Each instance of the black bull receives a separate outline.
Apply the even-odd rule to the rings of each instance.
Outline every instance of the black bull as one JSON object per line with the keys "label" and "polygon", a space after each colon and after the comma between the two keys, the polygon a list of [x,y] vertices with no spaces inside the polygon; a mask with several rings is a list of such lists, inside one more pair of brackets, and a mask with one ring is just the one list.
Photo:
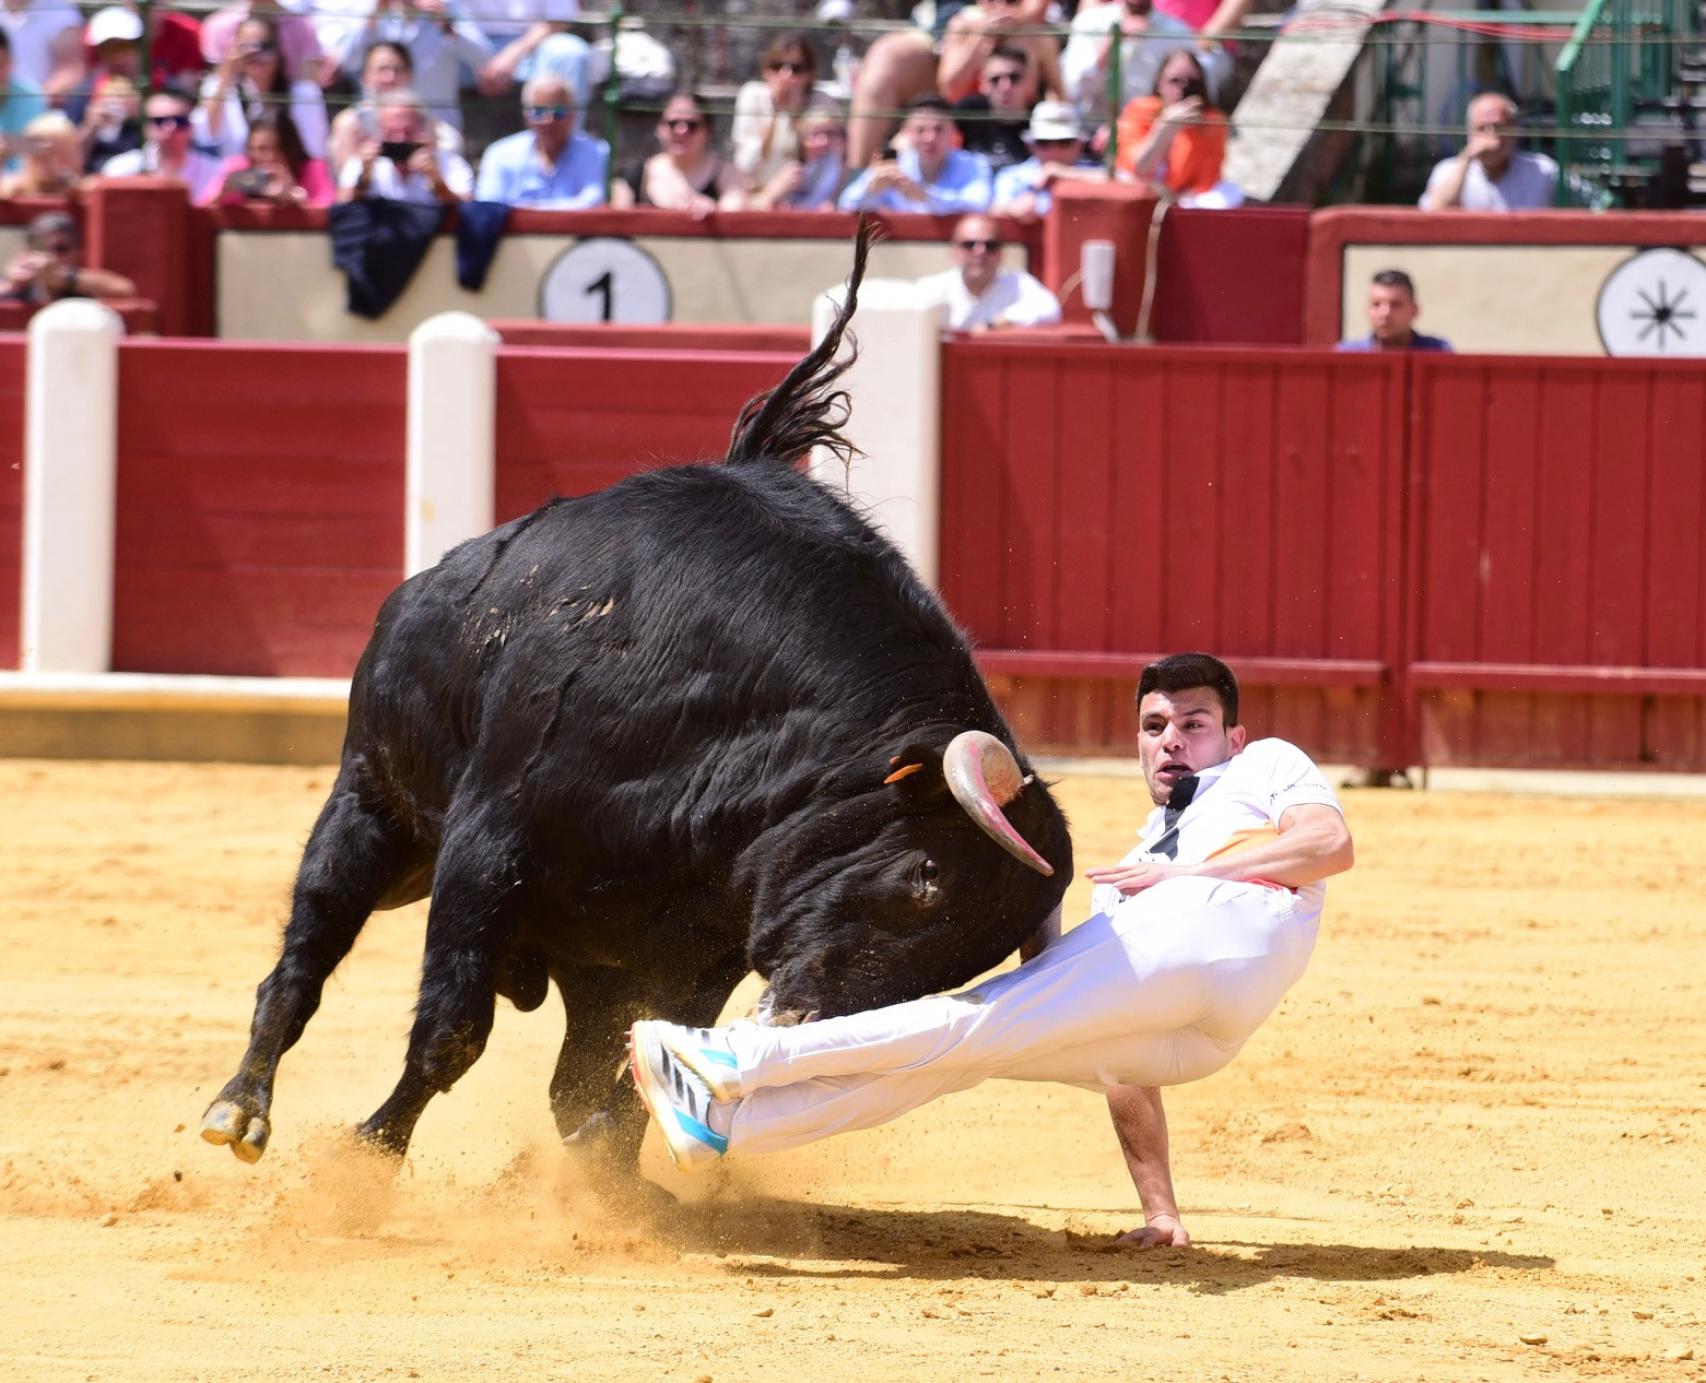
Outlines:
{"label": "black bull", "polygon": [[304,850],[278,964],[259,987],[248,1052],[203,1119],[202,1136],[253,1162],[266,1148],[275,1072],[370,913],[431,896],[418,1003],[400,1084],[359,1133],[401,1155],[427,1102],[461,1077],[485,1046],[499,993],[532,1010],[556,981],[567,1025],[549,1096],[564,1137],[592,1128],[616,1167],[632,1167],[645,1117],[620,1069],[626,1026],[648,1013],[707,1025],[749,967],[769,980],[763,1009],[780,1021],[842,1014],[959,985],[1012,953],[1059,903],[1072,869],[1067,824],[1044,784],[1031,778],[957,628],[891,545],[847,504],[791,464],[816,444],[847,452],[837,347],[855,301],[870,236],[862,228],[845,306],[831,334],[776,389],[743,409],[725,463],[650,471],[583,499],[559,500],[456,549],[388,597],[354,676],[340,772]]}

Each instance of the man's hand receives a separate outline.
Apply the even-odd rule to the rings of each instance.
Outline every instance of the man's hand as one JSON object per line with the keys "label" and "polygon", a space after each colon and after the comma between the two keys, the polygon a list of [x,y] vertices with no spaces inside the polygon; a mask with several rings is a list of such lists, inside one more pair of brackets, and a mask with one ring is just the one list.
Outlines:
{"label": "man's hand", "polygon": [[1462,157],[1465,163],[1472,160],[1485,160],[1486,156],[1496,151],[1502,143],[1501,136],[1494,131],[1476,131],[1470,135],[1463,151]]}
{"label": "man's hand", "polygon": [[1116,1242],[1131,1245],[1141,1249],[1156,1247],[1187,1247],[1191,1243],[1189,1234],[1176,1214],[1161,1213],[1150,1217],[1144,1226],[1130,1230],[1118,1236]]}
{"label": "man's hand", "polygon": [[1139,859],[1128,863],[1088,870],[1085,875],[1095,884],[1111,884],[1125,896],[1138,893],[1168,879],[1189,876],[1195,872],[1191,867],[1179,865],[1164,859]]}

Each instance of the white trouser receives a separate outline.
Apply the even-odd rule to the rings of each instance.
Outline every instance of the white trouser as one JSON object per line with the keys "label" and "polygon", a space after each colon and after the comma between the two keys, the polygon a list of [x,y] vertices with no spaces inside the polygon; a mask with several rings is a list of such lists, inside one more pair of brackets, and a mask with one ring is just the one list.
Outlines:
{"label": "white trouser", "polygon": [[1322,889],[1294,892],[1274,887],[1186,877],[1165,881],[1084,922],[1031,962],[969,990],[793,1027],[735,1026],[727,1031],[739,1066],[743,1096],[733,1112],[728,1151],[742,1154],[779,1151],[839,1132],[878,1126],[944,1094],[971,1087],[990,1077],[1061,1082],[1098,1090],[1121,1084],[1173,1085],[1203,1078],[1229,1063],[1305,970],[1314,943]]}

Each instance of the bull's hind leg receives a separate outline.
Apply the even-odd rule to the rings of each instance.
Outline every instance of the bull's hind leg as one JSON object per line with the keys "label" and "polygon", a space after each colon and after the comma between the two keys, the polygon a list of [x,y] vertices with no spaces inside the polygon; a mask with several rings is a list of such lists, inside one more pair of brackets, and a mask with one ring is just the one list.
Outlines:
{"label": "bull's hind leg", "polygon": [[319,1006],[325,980],[347,954],[367,917],[377,907],[396,906],[424,895],[423,853],[401,826],[363,801],[354,772],[343,770],[310,835],[295,882],[291,914],[277,965],[259,987],[249,1046],[236,1075],[224,1087],[203,1116],[201,1135],[209,1143],[229,1145],[236,1156],[251,1164],[261,1158],[270,1135],[270,1107],[278,1064]]}
{"label": "bull's hind leg", "polygon": [[449,1090],[482,1053],[492,1026],[498,985],[520,910],[523,887],[521,833],[494,798],[460,813],[448,824],[434,875],[419,996],[402,1078],[386,1102],[357,1129],[360,1136],[379,1149],[399,1157],[405,1154],[418,1119],[434,1095]]}

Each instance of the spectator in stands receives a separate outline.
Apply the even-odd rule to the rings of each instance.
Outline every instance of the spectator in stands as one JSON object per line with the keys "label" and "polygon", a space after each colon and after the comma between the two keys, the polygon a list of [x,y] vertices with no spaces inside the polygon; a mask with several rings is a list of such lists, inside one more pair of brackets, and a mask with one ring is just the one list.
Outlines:
{"label": "spectator in stands", "polygon": [[1336,349],[1348,352],[1410,351],[1452,352],[1449,341],[1415,331],[1413,325],[1421,310],[1411,278],[1402,270],[1386,269],[1375,274],[1371,282],[1366,305],[1366,311],[1371,330],[1368,337],[1341,341]]}
{"label": "spectator in stands", "polygon": [[134,283],[113,271],[80,267],[81,235],[75,218],[62,212],[48,212],[33,219],[26,232],[26,248],[9,262],[0,296],[8,300],[42,304],[71,297],[105,299],[131,298],[137,294]]}
{"label": "spectator in stands", "polygon": [[21,137],[25,128],[35,117],[46,112],[47,106],[38,87],[17,74],[11,41],[4,27],[0,27],[0,171],[11,172],[20,166]]}
{"label": "spectator in stands", "polygon": [[47,78],[39,84],[50,109],[79,110],[87,94],[88,70],[86,49],[83,43],[81,27],[73,27],[59,32],[49,43],[50,69]]}
{"label": "spectator in stands", "polygon": [[1026,136],[1031,154],[1025,161],[996,173],[991,208],[997,214],[1028,221],[1047,214],[1052,205],[1052,186],[1064,179],[1103,180],[1107,175],[1100,164],[1086,161],[1086,143],[1076,108],[1066,101],[1043,101],[1033,109]]}
{"label": "spectator in stands", "polygon": [[377,110],[378,138],[361,140],[357,153],[340,172],[338,200],[347,201],[368,198],[411,202],[425,205],[452,204],[469,199],[473,184],[472,170],[460,155],[447,153],[437,146],[432,119],[417,94],[409,89],[394,89],[379,97]]}
{"label": "spectator in stands", "polygon": [[741,175],[732,163],[712,152],[709,120],[697,96],[682,91],[668,98],[656,128],[661,149],[612,188],[612,206],[647,206],[688,211],[696,218],[703,218],[721,207],[738,209],[745,201]]}
{"label": "spectator in stands", "polygon": [[145,174],[177,179],[187,186],[190,200],[199,201],[220,184],[220,161],[194,147],[192,131],[192,104],[188,97],[165,89],[149,96],[143,106],[144,143],[141,148],[117,156],[100,169],[104,176],[133,176]]}
{"label": "spectator in stands", "polygon": [[1154,0],[1106,0],[1081,8],[1072,21],[1070,37],[1060,59],[1067,94],[1085,116],[1098,124],[1114,115],[1108,109],[1108,76],[1116,33],[1122,42],[1120,109],[1154,90],[1160,67],[1170,52],[1197,48],[1211,95],[1231,71],[1230,57],[1217,43],[1200,44],[1197,30],[1184,21],[1154,8]]}
{"label": "spectator in stands", "polygon": [[[412,61],[406,47],[387,41],[373,43],[366,51],[360,78],[361,99],[342,111],[332,120],[328,136],[326,162],[329,170],[340,170],[355,156],[361,139],[377,138],[377,100],[384,92],[412,86]],[[460,154],[464,151],[460,130],[446,122],[434,121],[439,148],[446,152]]]}
{"label": "spectator in stands", "polygon": [[[94,58],[90,74],[90,96],[100,96],[106,78],[123,78],[138,86],[142,86],[143,22],[134,5],[128,1],[99,10],[90,19],[83,39]],[[199,73],[202,67],[199,20],[161,4],[153,12],[147,47],[150,86],[177,85],[181,80]]]}
{"label": "spectator in stands", "polygon": [[276,27],[270,19],[252,16],[238,24],[233,47],[216,70],[208,74],[202,86],[201,101],[196,113],[198,142],[225,157],[240,155],[245,147],[249,123],[269,111],[292,120],[309,157],[322,158],[327,148],[328,119],[323,94],[314,80],[291,79],[282,55]]}
{"label": "spectator in stands", "polygon": [[[332,0],[317,0],[312,4],[298,4],[285,0],[296,12],[281,12],[278,4],[265,2],[253,5],[247,0],[239,0],[210,14],[201,24],[200,41],[204,65],[217,69],[227,61],[238,43],[238,30],[253,12],[263,12],[274,30],[287,78],[294,80],[311,80],[323,86],[336,75],[336,62],[325,57],[325,50],[317,31],[317,22],[324,12],[332,8]],[[335,21],[353,30],[358,25],[339,15]]]}
{"label": "spectator in stands", "polygon": [[760,191],[790,162],[799,163],[800,145],[796,124],[811,98],[816,77],[816,58],[807,40],[799,34],[785,34],[774,39],[766,50],[762,62],[763,80],[743,83],[737,94],[731,136],[734,162],[750,192]]}
{"label": "spectator in stands", "polygon": [[984,156],[995,173],[1024,161],[1029,155],[1025,142],[1030,109],[1035,102],[1035,84],[1024,48],[1002,43],[991,52],[981,67],[977,92],[954,103],[963,149]]}
{"label": "spectator in stands", "polygon": [[533,77],[522,89],[523,112],[529,129],[494,142],[481,158],[475,200],[563,210],[597,207],[605,204],[609,149],[603,141],[575,132],[576,111],[568,85],[561,78],[547,74]]}
{"label": "spectator in stands", "polygon": [[409,84],[421,97],[440,126],[460,130],[462,122],[459,95],[462,68],[478,73],[493,54],[490,40],[469,20],[457,18],[444,0],[374,0],[365,24],[349,38],[341,54],[341,65],[353,77],[363,74],[367,53],[378,43],[398,45],[407,51],[412,75]]}
{"label": "spectator in stands", "polygon": [[1227,147],[1228,129],[1225,115],[1211,103],[1203,67],[1195,51],[1181,48],[1168,55],[1157,74],[1153,93],[1130,102],[1119,115],[1117,167],[1131,178],[1163,187],[1185,205],[1238,205],[1243,195],[1220,177]]}
{"label": "spectator in stands", "polygon": [[1049,0],[985,0],[980,4],[964,6],[954,11],[943,30],[939,54],[930,34],[917,30],[883,35],[872,44],[860,66],[855,83],[849,127],[849,167],[864,169],[884,148],[894,125],[890,112],[907,108],[920,96],[931,92],[952,103],[974,93],[982,64],[998,44],[1010,44],[1026,51],[1029,71],[1036,76],[1036,97],[1064,95],[1057,39],[1037,30],[1048,22]]}
{"label": "spectator in stands", "polygon": [[38,115],[25,126],[21,141],[21,164],[17,170],[0,178],[0,199],[71,196],[76,191],[82,172],[81,146],[76,128],[64,113],[50,110]]}
{"label": "spectator in stands", "polygon": [[800,144],[799,157],[789,161],[762,187],[748,196],[746,205],[752,209],[835,210],[837,199],[846,182],[844,121],[838,109],[827,100],[819,99],[808,106],[795,122]]}
{"label": "spectator in stands", "polygon": [[128,78],[113,76],[103,84],[100,94],[88,102],[80,131],[84,151],[83,165],[86,172],[97,173],[113,158],[141,147],[144,139],[140,116],[141,98],[134,84]]}
{"label": "spectator in stands", "polygon": [[911,103],[898,140],[904,147],[886,149],[881,159],[860,173],[842,194],[839,203],[842,210],[912,211],[939,214],[987,210],[992,192],[992,177],[987,159],[952,146],[955,138],[949,103],[937,96],[923,96]]}
{"label": "spectator in stands", "polygon": [[1507,211],[1544,208],[1553,205],[1559,177],[1558,165],[1548,156],[1517,151],[1516,123],[1519,111],[1515,102],[1500,93],[1485,93],[1474,98],[1468,105],[1468,140],[1460,153],[1436,165],[1418,205],[1425,210]]}
{"label": "spectator in stands", "polygon": [[963,216],[953,229],[954,268],[917,281],[923,301],[947,303],[949,330],[980,331],[1059,323],[1061,308],[1054,294],[1026,271],[1000,269],[1002,245],[995,221],[987,215]]}
{"label": "spectator in stands", "polygon": [[220,176],[201,199],[201,204],[236,205],[251,202],[324,207],[333,201],[335,188],[325,162],[308,156],[292,121],[280,114],[268,112],[250,123],[244,155],[225,161]]}
{"label": "spectator in stands", "polygon": [[80,77],[83,58],[81,40],[83,21],[81,11],[68,0],[0,0],[0,31],[5,33],[17,80],[44,93],[50,82],[68,58],[75,62]]}
{"label": "spectator in stands", "polygon": [[584,39],[567,31],[569,24],[580,16],[579,0],[464,0],[465,11],[497,49],[479,73],[479,90],[488,97],[507,97],[516,85],[536,74],[557,76],[568,85],[578,109],[585,109],[591,100],[594,76],[593,53]]}

